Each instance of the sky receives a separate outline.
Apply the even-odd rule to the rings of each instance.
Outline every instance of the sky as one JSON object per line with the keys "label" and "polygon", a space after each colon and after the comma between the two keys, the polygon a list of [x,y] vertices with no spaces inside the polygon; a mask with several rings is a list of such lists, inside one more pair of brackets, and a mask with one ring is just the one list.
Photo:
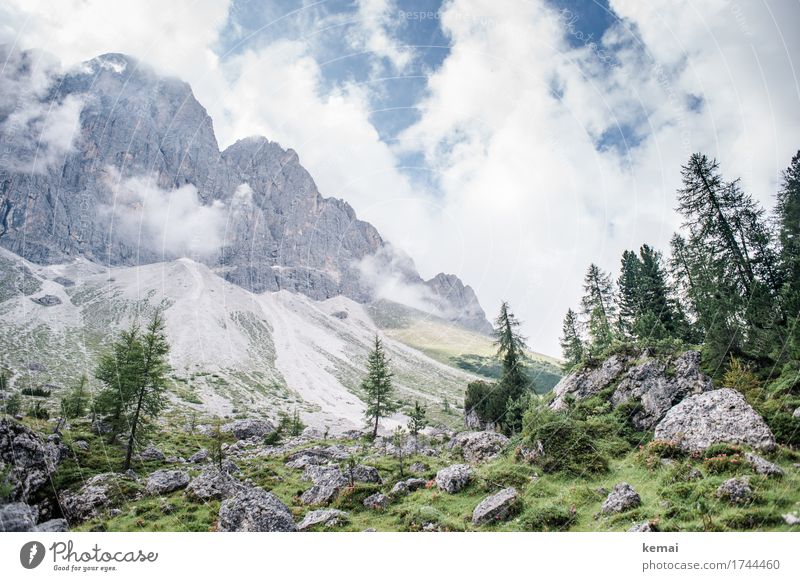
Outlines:
{"label": "sky", "polygon": [[126,52],[164,73],[184,78],[211,115],[221,147],[257,133],[296,151],[324,195],[344,198],[390,242],[411,255],[425,279],[443,271],[456,274],[474,288],[489,317],[508,299],[535,350],[557,356],[563,313],[578,304],[584,272],[592,261],[617,275],[621,252],[646,243],[664,251],[679,222],[674,210],[681,165],[697,150],[718,159],[726,179],[741,178],[744,189],[771,208],[781,173],[800,146],[800,37],[796,33],[800,9],[798,0],[448,0],[261,1],[219,0],[60,1],[6,0],[0,6],[0,43],[49,51],[66,67],[106,52]]}

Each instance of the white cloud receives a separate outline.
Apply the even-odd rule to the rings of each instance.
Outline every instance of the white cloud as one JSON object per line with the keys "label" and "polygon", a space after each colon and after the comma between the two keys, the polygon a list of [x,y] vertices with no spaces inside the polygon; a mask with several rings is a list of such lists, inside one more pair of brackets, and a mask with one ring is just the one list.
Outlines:
{"label": "white cloud", "polygon": [[398,18],[399,10],[395,3],[390,0],[357,0],[357,17],[360,24],[350,29],[349,38],[352,47],[356,50],[368,51],[377,57],[387,60],[396,71],[402,72],[411,62],[414,56],[411,48],[402,45],[395,40],[392,35],[393,28],[403,25],[403,21]]}
{"label": "white cloud", "polygon": [[201,202],[195,186],[190,184],[169,190],[160,187],[153,176],[122,177],[114,168],[109,167],[107,182],[113,193],[113,205],[104,209],[113,215],[113,235],[135,247],[140,247],[163,256],[166,259],[180,257],[200,259],[213,255],[222,248],[227,207],[221,202],[215,201],[208,205]]}

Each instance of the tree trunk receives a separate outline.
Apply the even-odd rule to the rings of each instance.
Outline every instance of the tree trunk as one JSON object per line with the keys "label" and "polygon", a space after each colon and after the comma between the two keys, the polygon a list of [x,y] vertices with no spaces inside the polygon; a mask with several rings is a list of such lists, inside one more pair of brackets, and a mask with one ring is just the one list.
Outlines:
{"label": "tree trunk", "polygon": [[123,466],[123,472],[127,471],[131,467],[132,453],[134,445],[136,432],[138,425],[139,416],[143,401],[145,386],[142,386],[139,392],[139,396],[136,409],[131,427],[127,448],[125,460]]}
{"label": "tree trunk", "polygon": [[379,416],[376,412],[375,417],[375,419],[373,432],[372,436],[373,440],[377,437],[378,424],[379,418]]}

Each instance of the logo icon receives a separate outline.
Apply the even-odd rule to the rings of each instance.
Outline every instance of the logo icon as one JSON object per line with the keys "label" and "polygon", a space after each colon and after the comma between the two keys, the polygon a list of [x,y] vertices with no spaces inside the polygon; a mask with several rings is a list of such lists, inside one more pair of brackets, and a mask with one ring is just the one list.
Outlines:
{"label": "logo icon", "polygon": [[45,548],[43,544],[37,541],[30,541],[23,545],[20,551],[20,561],[23,567],[27,569],[33,569],[40,565],[45,556]]}

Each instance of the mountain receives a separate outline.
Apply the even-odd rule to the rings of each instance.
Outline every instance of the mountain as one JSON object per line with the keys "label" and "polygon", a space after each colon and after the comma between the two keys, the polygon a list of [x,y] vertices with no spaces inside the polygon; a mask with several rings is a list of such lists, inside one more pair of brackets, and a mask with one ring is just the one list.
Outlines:
{"label": "mountain", "polygon": [[396,253],[372,225],[359,219],[344,200],[321,196],[311,175],[303,168],[296,152],[260,136],[243,139],[220,152],[209,115],[184,81],[162,76],[128,56],[105,53],[63,74],[42,64],[47,60],[37,53],[0,50],[6,64],[1,74],[0,133],[5,152],[0,158],[0,245],[36,264],[58,264],[80,257],[109,266],[131,266],[168,262],[185,256],[204,264],[228,281],[256,293],[285,290],[320,301],[342,296],[364,304],[380,297],[379,287],[364,272],[365,262],[420,290],[431,311],[470,329],[486,332],[491,329],[473,290],[454,276],[442,274],[424,282],[410,261],[396,261]]}
{"label": "mountain", "polygon": [[[0,346],[0,366],[11,371],[11,388],[39,387],[54,392],[49,403],[57,405],[57,395],[76,382],[84,371],[91,380],[98,356],[117,331],[127,326],[133,316],[147,316],[155,307],[163,306],[171,353],[170,393],[175,410],[230,416],[276,416],[277,411],[298,411],[307,424],[336,431],[362,426],[364,409],[359,387],[375,334],[380,331],[365,306],[343,296],[318,301],[285,290],[257,294],[225,280],[205,265],[186,258],[134,267],[105,268],[80,257],[61,265],[37,265],[0,248]],[[477,376],[444,364],[388,335],[384,343],[392,362],[396,392],[406,412],[416,399],[426,404],[433,420],[454,426],[462,418],[455,407],[462,398],[465,384]],[[384,423],[390,428],[402,415]]]}

